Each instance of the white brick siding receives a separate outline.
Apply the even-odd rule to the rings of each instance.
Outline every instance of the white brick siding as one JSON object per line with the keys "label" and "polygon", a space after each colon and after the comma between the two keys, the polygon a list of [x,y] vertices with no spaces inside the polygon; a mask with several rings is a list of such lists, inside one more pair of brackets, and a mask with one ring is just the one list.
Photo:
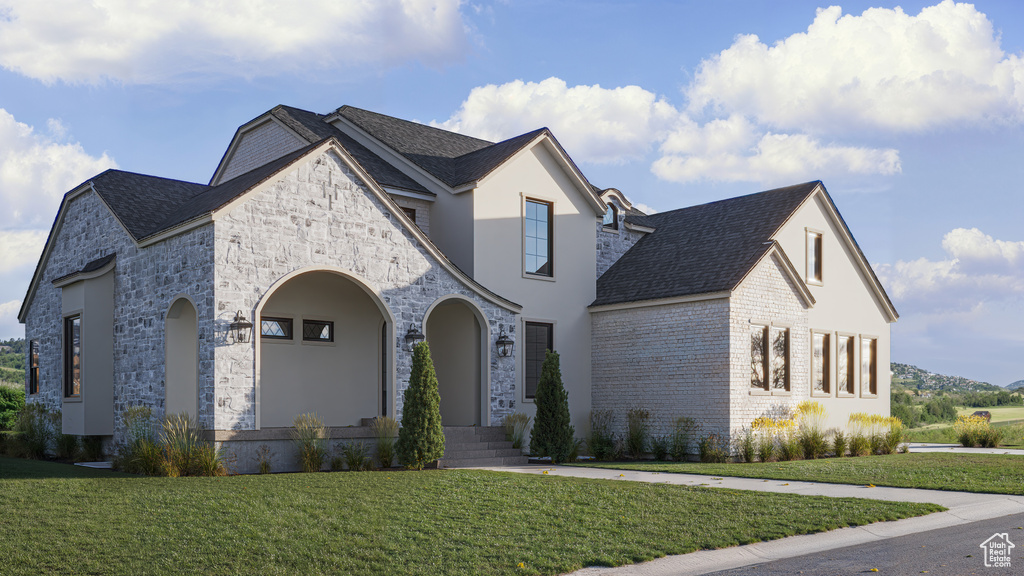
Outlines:
{"label": "white brick siding", "polygon": [[398,206],[415,210],[417,226],[429,237],[430,235],[430,210],[432,203],[424,200],[395,195],[389,195]]}
{"label": "white brick siding", "polygon": [[241,135],[237,145],[229,158],[220,178],[220,182],[224,182],[301,148],[306,144],[274,121],[270,120]]}

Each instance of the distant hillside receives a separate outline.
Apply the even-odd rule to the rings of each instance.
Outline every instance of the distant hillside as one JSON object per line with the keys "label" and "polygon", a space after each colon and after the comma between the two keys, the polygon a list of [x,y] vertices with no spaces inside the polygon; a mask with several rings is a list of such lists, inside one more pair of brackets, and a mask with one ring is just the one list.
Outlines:
{"label": "distant hillside", "polygon": [[[947,393],[987,392],[997,392],[1005,389],[1002,387],[957,376],[952,376],[932,373],[912,365],[891,363],[891,370],[893,374],[893,383],[912,389],[936,391],[942,390]],[[1024,380],[1014,384],[1024,385]]]}
{"label": "distant hillside", "polygon": [[1024,380],[1019,380],[1014,382],[1007,385],[1006,388],[1012,390],[1022,388],[1024,388]]}

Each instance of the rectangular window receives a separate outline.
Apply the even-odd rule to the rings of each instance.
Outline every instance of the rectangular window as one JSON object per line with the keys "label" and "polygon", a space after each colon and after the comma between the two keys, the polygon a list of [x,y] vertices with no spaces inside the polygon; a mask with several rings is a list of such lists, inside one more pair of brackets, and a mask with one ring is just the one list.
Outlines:
{"label": "rectangular window", "polygon": [[811,334],[811,375],[813,388],[812,389],[815,394],[831,394],[833,389],[829,380],[831,373],[829,369],[830,348],[829,335],[815,332]]}
{"label": "rectangular window", "polygon": [[552,233],[553,215],[553,205],[548,202],[526,199],[525,204],[524,235],[524,250],[525,272],[534,275],[552,277],[553,273],[552,257],[553,253]]}
{"label": "rectangular window", "polygon": [[326,342],[334,342],[334,337],[333,322],[329,321],[307,320],[303,320],[303,341]]}
{"label": "rectangular window", "polygon": [[751,388],[756,389],[761,389],[767,391],[769,388],[767,375],[768,371],[768,330],[767,326],[751,325]]}
{"label": "rectangular window", "polygon": [[261,317],[261,337],[264,339],[270,339],[291,340],[293,336],[293,322],[291,318],[268,317]]}
{"label": "rectangular window", "polygon": [[38,341],[33,340],[29,342],[29,363],[28,368],[29,390],[29,394],[32,395],[39,393],[39,346]]}
{"label": "rectangular window", "polygon": [[838,340],[837,361],[837,379],[840,392],[851,395],[855,393],[855,383],[854,376],[855,362],[854,357],[855,347],[854,338],[851,336],[840,336]]}
{"label": "rectangular window", "polygon": [[408,218],[414,222],[416,221],[416,210],[412,208],[405,207],[401,207],[401,209]]}
{"label": "rectangular window", "polygon": [[547,350],[553,350],[553,324],[533,322],[526,322],[526,345],[524,379],[524,394],[527,399],[535,398],[536,389],[540,379],[542,366],[545,359]]}
{"label": "rectangular window", "polygon": [[81,319],[80,315],[64,318],[64,397],[78,397],[81,393]]}
{"label": "rectangular window", "polygon": [[807,231],[807,282],[822,283],[823,279],[822,272],[822,261],[823,237],[820,232]]}
{"label": "rectangular window", "polygon": [[863,394],[877,395],[877,365],[876,361],[877,345],[877,339],[861,337],[861,342],[862,346],[861,351],[861,390]]}
{"label": "rectangular window", "polygon": [[784,390],[788,391],[790,387],[789,364],[789,330],[784,328],[771,327],[771,381],[773,390]]}

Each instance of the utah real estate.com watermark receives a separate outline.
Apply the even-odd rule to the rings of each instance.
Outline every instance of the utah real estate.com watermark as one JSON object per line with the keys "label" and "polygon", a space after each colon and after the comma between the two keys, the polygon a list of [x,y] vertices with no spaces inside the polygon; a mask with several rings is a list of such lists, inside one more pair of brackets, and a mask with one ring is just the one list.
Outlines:
{"label": "utah real estate.com watermark", "polygon": [[1015,546],[1010,540],[1007,533],[996,533],[988,539],[981,543],[980,546],[984,551],[984,567],[1008,568],[1011,567],[1011,551]]}

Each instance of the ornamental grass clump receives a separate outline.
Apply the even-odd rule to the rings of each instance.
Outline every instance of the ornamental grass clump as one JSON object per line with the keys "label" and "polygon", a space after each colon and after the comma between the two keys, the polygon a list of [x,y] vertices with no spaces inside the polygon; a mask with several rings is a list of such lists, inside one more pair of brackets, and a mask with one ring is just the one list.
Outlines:
{"label": "ornamental grass clump", "polygon": [[836,429],[832,431],[833,440],[832,443],[832,451],[835,457],[844,457],[846,454],[848,443],[848,438],[842,430]]}
{"label": "ornamental grass clump", "polygon": [[641,459],[646,452],[649,439],[649,425],[650,413],[645,409],[638,407],[632,407],[627,412],[627,422],[626,445],[629,456],[633,459],[637,460]]}
{"label": "ornamental grass clump", "polygon": [[503,425],[505,430],[506,440],[512,442],[513,448],[522,449],[525,443],[526,435],[532,418],[525,413],[517,411],[505,417],[503,421]]}
{"label": "ornamental grass clump", "polygon": [[393,418],[385,416],[378,416],[371,421],[370,428],[375,437],[376,449],[376,457],[378,465],[382,468],[390,468],[393,464],[396,452],[395,448],[399,431],[399,423]]}
{"label": "ornamental grass clump", "polygon": [[317,472],[322,468],[328,452],[328,435],[327,430],[322,421],[313,413],[305,413],[296,417],[293,424],[292,436],[297,448],[300,469],[305,472]]}
{"label": "ornamental grass clump", "polygon": [[665,461],[667,458],[669,450],[669,442],[667,438],[663,436],[656,436],[651,438],[651,453],[656,461]]}
{"label": "ornamental grass clump", "polygon": [[727,447],[720,437],[713,433],[711,433],[706,436],[702,436],[698,442],[698,455],[701,463],[726,463],[728,456]]}
{"label": "ornamental grass clump", "polygon": [[953,429],[959,443],[965,447],[997,447],[1002,439],[1002,431],[991,426],[988,420],[980,416],[960,415],[954,424]]}
{"label": "ornamental grass clump", "polygon": [[689,417],[682,416],[676,419],[672,433],[669,439],[669,452],[673,460],[682,462],[686,460],[689,452],[691,442],[697,428],[695,420]]}
{"label": "ornamental grass clump", "polygon": [[882,435],[883,440],[881,444],[881,450],[883,454],[893,454],[899,451],[906,440],[907,434],[907,430],[904,426],[902,420],[896,417],[891,416],[886,418],[886,428]]}
{"label": "ornamental grass clump", "polygon": [[[351,442],[341,443],[338,447],[348,470],[353,471],[370,470],[372,467],[372,461],[369,456],[369,448],[361,442]],[[341,469],[340,465],[336,467],[332,461],[332,469],[339,470]]]}
{"label": "ornamental grass clump", "polygon": [[752,429],[757,437],[755,444],[759,459],[763,462],[769,461],[774,456],[783,461],[794,460],[798,458],[802,450],[796,432],[798,426],[796,418],[783,418],[775,419],[768,417],[759,417],[752,422]]}
{"label": "ornamental grass clump", "polygon": [[141,406],[132,406],[122,411],[122,422],[124,427],[125,443],[118,447],[114,461],[114,467],[128,473],[148,475],[165,475],[166,471],[163,450],[156,440],[153,426],[152,411],[149,407]]}
{"label": "ornamental grass clump", "polygon": [[739,456],[741,461],[747,463],[751,463],[755,461],[757,450],[757,440],[752,428],[743,428],[736,437],[735,442],[735,451]]}
{"label": "ornamental grass clump", "polygon": [[57,435],[52,419],[43,405],[38,403],[26,404],[18,415],[14,428],[16,433],[9,450],[16,456],[37,459],[43,459],[51,447]]}
{"label": "ornamental grass clump", "polygon": [[194,420],[185,412],[168,415],[164,419],[160,438],[166,455],[168,474],[173,477],[182,476],[195,476],[202,475],[199,458],[199,449],[203,442],[201,433]]}
{"label": "ornamental grass clump", "polygon": [[827,443],[824,425],[826,418],[826,411],[823,405],[815,401],[805,400],[797,405],[797,416],[799,423],[798,439],[804,459],[816,459],[824,456],[827,448]]}
{"label": "ornamental grass clump", "polygon": [[591,410],[591,422],[590,433],[586,440],[588,450],[593,457],[600,461],[612,460],[616,455],[616,439],[611,430],[614,420],[614,413],[610,410]]}
{"label": "ornamental grass clump", "polygon": [[259,474],[270,474],[272,470],[271,461],[271,450],[267,444],[262,444],[257,448],[256,456]]}

